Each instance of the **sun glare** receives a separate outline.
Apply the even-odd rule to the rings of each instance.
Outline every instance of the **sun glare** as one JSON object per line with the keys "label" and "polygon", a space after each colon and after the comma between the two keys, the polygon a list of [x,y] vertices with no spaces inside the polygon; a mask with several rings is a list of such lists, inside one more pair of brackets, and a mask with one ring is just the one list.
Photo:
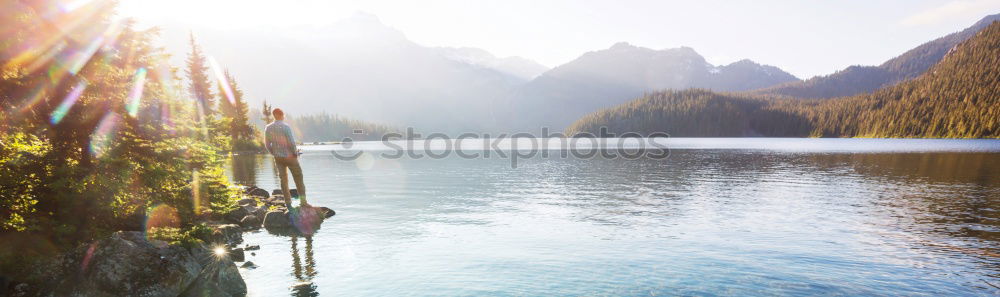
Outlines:
{"label": "sun glare", "polygon": [[[275,2],[249,0],[251,1],[227,0],[205,1],[183,0],[164,1],[158,0],[126,0],[121,2],[118,12],[119,17],[132,17],[145,24],[154,25],[162,25],[166,23],[182,23],[219,29],[228,29],[252,27],[315,24],[345,17],[354,12],[357,8],[343,7],[337,3],[324,3],[312,5],[308,3],[295,2],[296,4],[275,5]],[[177,18],[184,15],[183,19]]]}
{"label": "sun glare", "polygon": [[227,253],[226,249],[224,247],[220,246],[214,248],[213,252],[216,257],[222,257],[226,255]]}

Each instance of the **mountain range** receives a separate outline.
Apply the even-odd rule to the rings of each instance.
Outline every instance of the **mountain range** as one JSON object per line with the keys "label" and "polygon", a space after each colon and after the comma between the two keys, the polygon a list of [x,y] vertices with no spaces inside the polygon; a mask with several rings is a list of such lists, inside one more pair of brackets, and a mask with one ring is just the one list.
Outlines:
{"label": "mountain range", "polygon": [[[470,48],[426,47],[411,41],[401,32],[383,24],[375,16],[362,13],[328,26],[244,36],[218,31],[197,32],[207,51],[215,54],[223,65],[232,65],[231,71],[247,91],[251,104],[264,100],[295,115],[331,113],[358,120],[398,127],[413,127],[421,131],[447,133],[537,131],[543,126],[557,132],[587,114],[627,102],[642,95],[668,89],[700,88],[720,92],[738,92],[759,96],[781,96],[801,98],[829,98],[866,93],[917,77],[939,61],[951,49],[1000,17],[991,15],[962,31],[928,42],[878,66],[853,66],[836,73],[803,81],[776,67],[743,60],[726,65],[713,65],[691,48],[650,49],[622,42],[605,49],[585,53],[576,59],[550,69],[536,62],[520,57],[497,57],[485,50]],[[175,47],[173,52],[185,52],[185,47]]]}
{"label": "mountain range", "polygon": [[536,131],[541,127],[561,130],[580,117],[593,111],[625,102],[647,92],[668,89],[703,88],[725,91],[737,91],[754,89],[792,81],[799,81],[796,77],[774,66],[761,65],[749,60],[742,60],[728,65],[716,66],[709,63],[691,47],[655,50],[620,42],[604,50],[589,52],[574,60],[550,70],[519,88],[509,101],[509,122],[514,124],[511,128],[522,131]]}
{"label": "mountain range", "polygon": [[[517,58],[500,59],[489,56],[459,55],[454,52],[467,53],[472,50],[453,51],[422,46],[409,40],[400,32],[384,25],[374,15],[359,14],[323,28],[304,28],[279,32],[256,32],[253,37],[220,31],[196,31],[196,39],[224,66],[231,66],[230,71],[245,89],[252,106],[257,107],[263,100],[293,116],[311,115],[325,112],[338,114],[354,119],[402,127],[416,127],[423,131],[457,132],[482,129],[493,123],[493,102],[506,96],[539,72],[537,63]],[[186,52],[186,46],[181,46],[173,52]]]}
{"label": "mountain range", "polygon": [[508,74],[526,80],[530,80],[549,70],[549,68],[532,60],[515,56],[500,58],[495,56],[487,51],[481,49],[468,47],[440,47],[436,48],[441,54],[450,59],[455,61],[478,66]]}
{"label": "mountain range", "polygon": [[657,92],[624,104],[592,113],[580,119],[568,128],[567,134],[598,133],[603,127],[614,133],[635,132],[645,134],[664,132],[673,136],[706,137],[768,136],[773,137],[908,137],[935,138],[1000,138],[1000,21],[996,21],[954,46],[926,71],[913,79],[867,93],[829,99],[809,99],[741,93],[723,93],[700,89]]}
{"label": "mountain range", "polygon": [[[762,65],[746,60],[715,67],[689,47],[656,50],[620,43],[605,50],[590,52],[570,62],[553,69],[521,57],[497,57],[485,50],[470,48],[426,47],[408,40],[404,34],[382,23],[373,15],[360,13],[327,27],[284,30],[295,34],[258,32],[252,37],[217,31],[201,31],[196,34],[208,52],[214,53],[222,65],[232,65],[231,71],[247,90],[252,104],[264,100],[293,114],[335,113],[355,119],[401,127],[414,127],[418,130],[449,133],[527,130],[537,131],[542,125],[561,130],[575,119],[589,112],[623,102],[643,93],[666,88],[702,87],[723,90],[747,90],[798,80],[777,67]],[[186,43],[175,38],[173,52],[186,52]],[[227,64],[226,61],[250,61]]]}

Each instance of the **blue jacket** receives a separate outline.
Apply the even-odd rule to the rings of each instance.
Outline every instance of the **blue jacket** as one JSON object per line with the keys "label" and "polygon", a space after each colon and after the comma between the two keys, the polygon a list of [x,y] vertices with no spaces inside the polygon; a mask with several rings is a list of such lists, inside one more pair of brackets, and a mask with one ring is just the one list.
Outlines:
{"label": "blue jacket", "polygon": [[297,151],[294,138],[291,127],[282,121],[277,120],[265,126],[265,147],[274,157],[290,157],[295,155]]}

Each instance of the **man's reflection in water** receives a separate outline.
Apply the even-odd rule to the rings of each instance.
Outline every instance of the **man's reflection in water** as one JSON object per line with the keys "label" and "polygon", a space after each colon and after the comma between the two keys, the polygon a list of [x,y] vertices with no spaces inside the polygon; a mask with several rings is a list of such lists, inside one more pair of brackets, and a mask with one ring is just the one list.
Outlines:
{"label": "man's reflection in water", "polygon": [[292,288],[292,296],[319,296],[316,285],[311,281],[317,275],[315,260],[313,256],[312,240],[312,236],[305,236],[305,264],[304,268],[298,250],[298,236],[291,236],[291,247],[293,267],[293,275],[298,282]]}

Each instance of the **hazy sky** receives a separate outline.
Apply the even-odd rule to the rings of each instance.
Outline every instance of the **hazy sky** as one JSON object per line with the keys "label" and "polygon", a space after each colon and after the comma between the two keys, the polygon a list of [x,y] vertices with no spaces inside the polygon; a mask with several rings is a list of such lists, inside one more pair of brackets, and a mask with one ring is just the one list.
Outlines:
{"label": "hazy sky", "polygon": [[1000,12],[1000,0],[776,1],[717,1],[713,0],[685,1],[621,0],[611,1],[559,0],[512,0],[490,1],[453,0],[349,0],[337,1],[303,0],[266,1],[258,0],[122,0],[121,15],[138,17],[143,25],[162,25],[166,31],[187,31],[210,27],[220,30],[245,33],[264,28],[277,29],[307,25],[324,26],[360,11],[376,15],[386,24],[404,33],[409,39],[426,46],[465,46],[482,48],[499,56],[522,56],[552,67],[569,61],[588,51],[604,49],[619,41],[656,49],[690,46],[714,64],[725,64],[745,58],[779,67],[801,78],[827,74],[851,65],[871,65],[878,64],[924,42],[966,28],[984,16]]}

